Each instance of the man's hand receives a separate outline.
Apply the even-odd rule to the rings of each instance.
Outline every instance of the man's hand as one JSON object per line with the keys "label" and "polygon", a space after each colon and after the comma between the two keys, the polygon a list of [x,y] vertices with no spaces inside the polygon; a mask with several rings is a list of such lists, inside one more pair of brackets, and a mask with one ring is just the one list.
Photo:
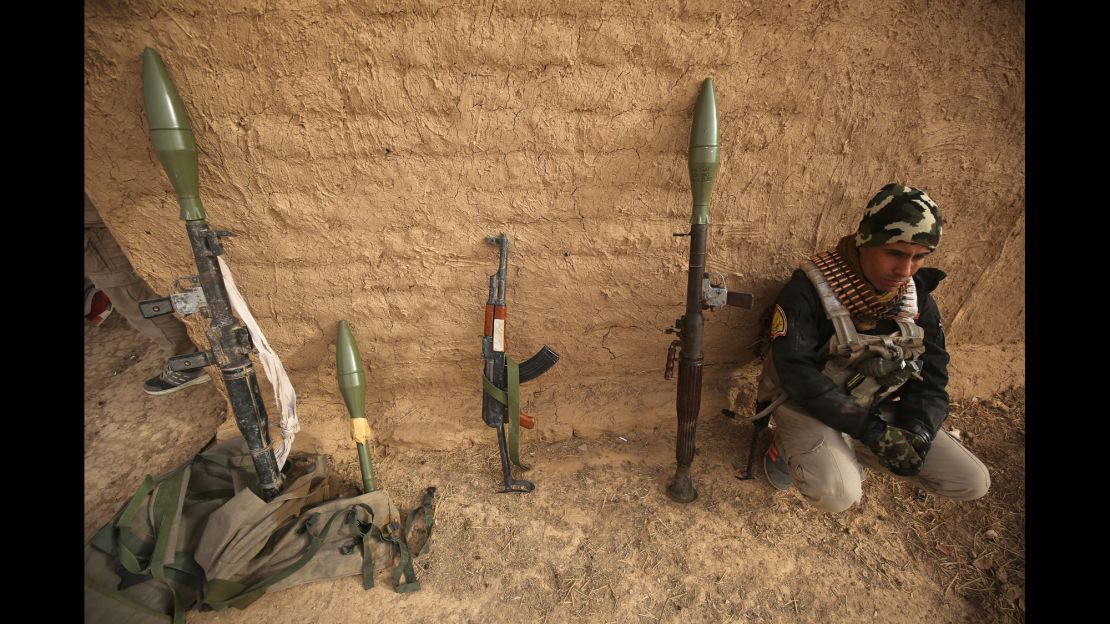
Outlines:
{"label": "man's hand", "polygon": [[931,446],[934,435],[933,431],[918,421],[911,419],[900,418],[896,416],[894,420],[895,426],[907,431],[913,436],[913,445],[923,462]]}
{"label": "man's hand", "polygon": [[914,476],[918,474],[924,462],[924,456],[928,451],[929,443],[924,437],[913,432],[893,425],[888,425],[881,434],[873,438],[867,445],[882,465],[896,475],[905,476]]}

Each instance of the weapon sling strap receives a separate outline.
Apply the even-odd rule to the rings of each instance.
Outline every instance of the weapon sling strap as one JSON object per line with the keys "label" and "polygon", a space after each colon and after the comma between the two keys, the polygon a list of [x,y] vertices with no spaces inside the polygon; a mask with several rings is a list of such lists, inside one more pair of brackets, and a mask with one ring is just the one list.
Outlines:
{"label": "weapon sling strap", "polygon": [[508,448],[511,461],[522,469],[530,469],[531,466],[522,462],[519,456],[520,410],[519,387],[520,383],[519,364],[507,354],[505,359],[508,379],[506,391],[499,389],[487,378],[483,375],[483,385],[486,393],[502,404],[506,405],[509,411]]}

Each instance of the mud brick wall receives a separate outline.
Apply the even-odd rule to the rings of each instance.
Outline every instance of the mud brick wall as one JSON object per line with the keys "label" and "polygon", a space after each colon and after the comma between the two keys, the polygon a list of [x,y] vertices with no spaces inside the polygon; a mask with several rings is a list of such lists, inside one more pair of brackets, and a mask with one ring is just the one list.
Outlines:
{"label": "mud brick wall", "polygon": [[225,256],[258,321],[293,377],[306,447],[327,451],[347,446],[347,416],[336,386],[334,345],[338,320],[349,320],[368,368],[367,411],[381,443],[447,448],[494,439],[480,421],[480,343],[487,276],[496,269],[497,253],[482,237],[509,234],[509,353],[522,359],[547,343],[564,358],[549,374],[523,387],[523,398],[543,440],[674,425],[674,383],[662,380],[668,328],[683,312],[689,239],[671,236],[687,229],[691,202],[686,157],[693,105],[702,79],[714,78],[719,111],[722,163],[710,206],[708,268],[726,274],[732,288],[755,293],[757,310],[728,309],[707,314],[703,415],[721,409],[728,373],[750,361],[758,313],[801,259],[853,230],[867,200],[886,182],[900,181],[927,189],[947,219],[944,242],[930,262],[950,273],[937,292],[952,345],[1018,343],[1024,341],[1024,11],[1021,2],[924,2],[865,0],[587,2],[265,1],[115,2],[85,2],[85,188],[140,273],[163,294],[176,276],[195,272],[174,193],[149,143],[142,98],[141,57],[145,45],[159,51],[189,111],[198,145],[201,194],[213,228],[237,230]]}

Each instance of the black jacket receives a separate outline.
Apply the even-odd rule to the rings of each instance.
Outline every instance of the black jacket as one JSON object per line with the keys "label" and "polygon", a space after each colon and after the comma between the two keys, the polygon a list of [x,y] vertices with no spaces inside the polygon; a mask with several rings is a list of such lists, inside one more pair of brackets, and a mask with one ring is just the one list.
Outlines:
{"label": "black jacket", "polygon": [[[879,423],[821,372],[827,360],[826,344],[835,331],[822,306],[816,289],[801,270],[796,270],[774,302],[782,308],[787,320],[786,335],[773,339],[771,356],[782,387],[789,397],[814,417],[831,427],[859,439],[866,431]],[[931,293],[946,274],[939,269],[926,267],[918,270],[914,277],[918,300],[919,317],[915,322],[924,329],[923,380],[909,379],[888,401],[896,399],[895,425],[912,430],[927,432],[931,440],[949,414],[949,400],[946,388],[948,380],[947,367],[949,360],[939,311]],[[860,333],[875,335],[890,334],[899,329],[894,321],[879,320],[875,329]]]}

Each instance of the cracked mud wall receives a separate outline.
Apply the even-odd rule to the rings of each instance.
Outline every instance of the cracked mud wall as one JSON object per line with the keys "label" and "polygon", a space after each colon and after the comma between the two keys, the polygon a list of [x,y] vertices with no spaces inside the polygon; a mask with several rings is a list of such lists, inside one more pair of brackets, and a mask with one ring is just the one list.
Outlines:
{"label": "cracked mud wall", "polygon": [[547,375],[523,387],[522,399],[544,440],[674,424],[675,384],[662,379],[669,328],[684,309],[688,239],[671,236],[688,228],[691,201],[686,156],[693,105],[702,79],[714,77],[719,115],[722,161],[710,207],[707,268],[726,274],[733,289],[755,293],[757,309],[707,312],[702,417],[725,406],[729,374],[750,361],[758,313],[801,259],[852,231],[868,199],[889,180],[923,187],[939,204],[947,222],[943,244],[929,262],[950,274],[936,293],[953,349],[991,345],[1024,352],[1024,5],[1020,3],[833,1],[754,2],[296,2],[85,2],[85,188],[140,274],[164,294],[176,276],[195,272],[173,190],[150,146],[142,103],[141,52],[148,45],[160,52],[189,112],[198,144],[201,196],[213,227],[240,233],[225,244],[236,281],[296,386],[305,447],[327,452],[347,445],[347,416],[336,386],[334,344],[338,320],[349,320],[367,367],[367,412],[381,442],[438,447],[493,443],[492,433],[480,422],[480,341],[488,275],[497,269],[497,251],[481,239],[503,231],[510,236],[508,351],[520,360],[547,343],[563,358]]}

